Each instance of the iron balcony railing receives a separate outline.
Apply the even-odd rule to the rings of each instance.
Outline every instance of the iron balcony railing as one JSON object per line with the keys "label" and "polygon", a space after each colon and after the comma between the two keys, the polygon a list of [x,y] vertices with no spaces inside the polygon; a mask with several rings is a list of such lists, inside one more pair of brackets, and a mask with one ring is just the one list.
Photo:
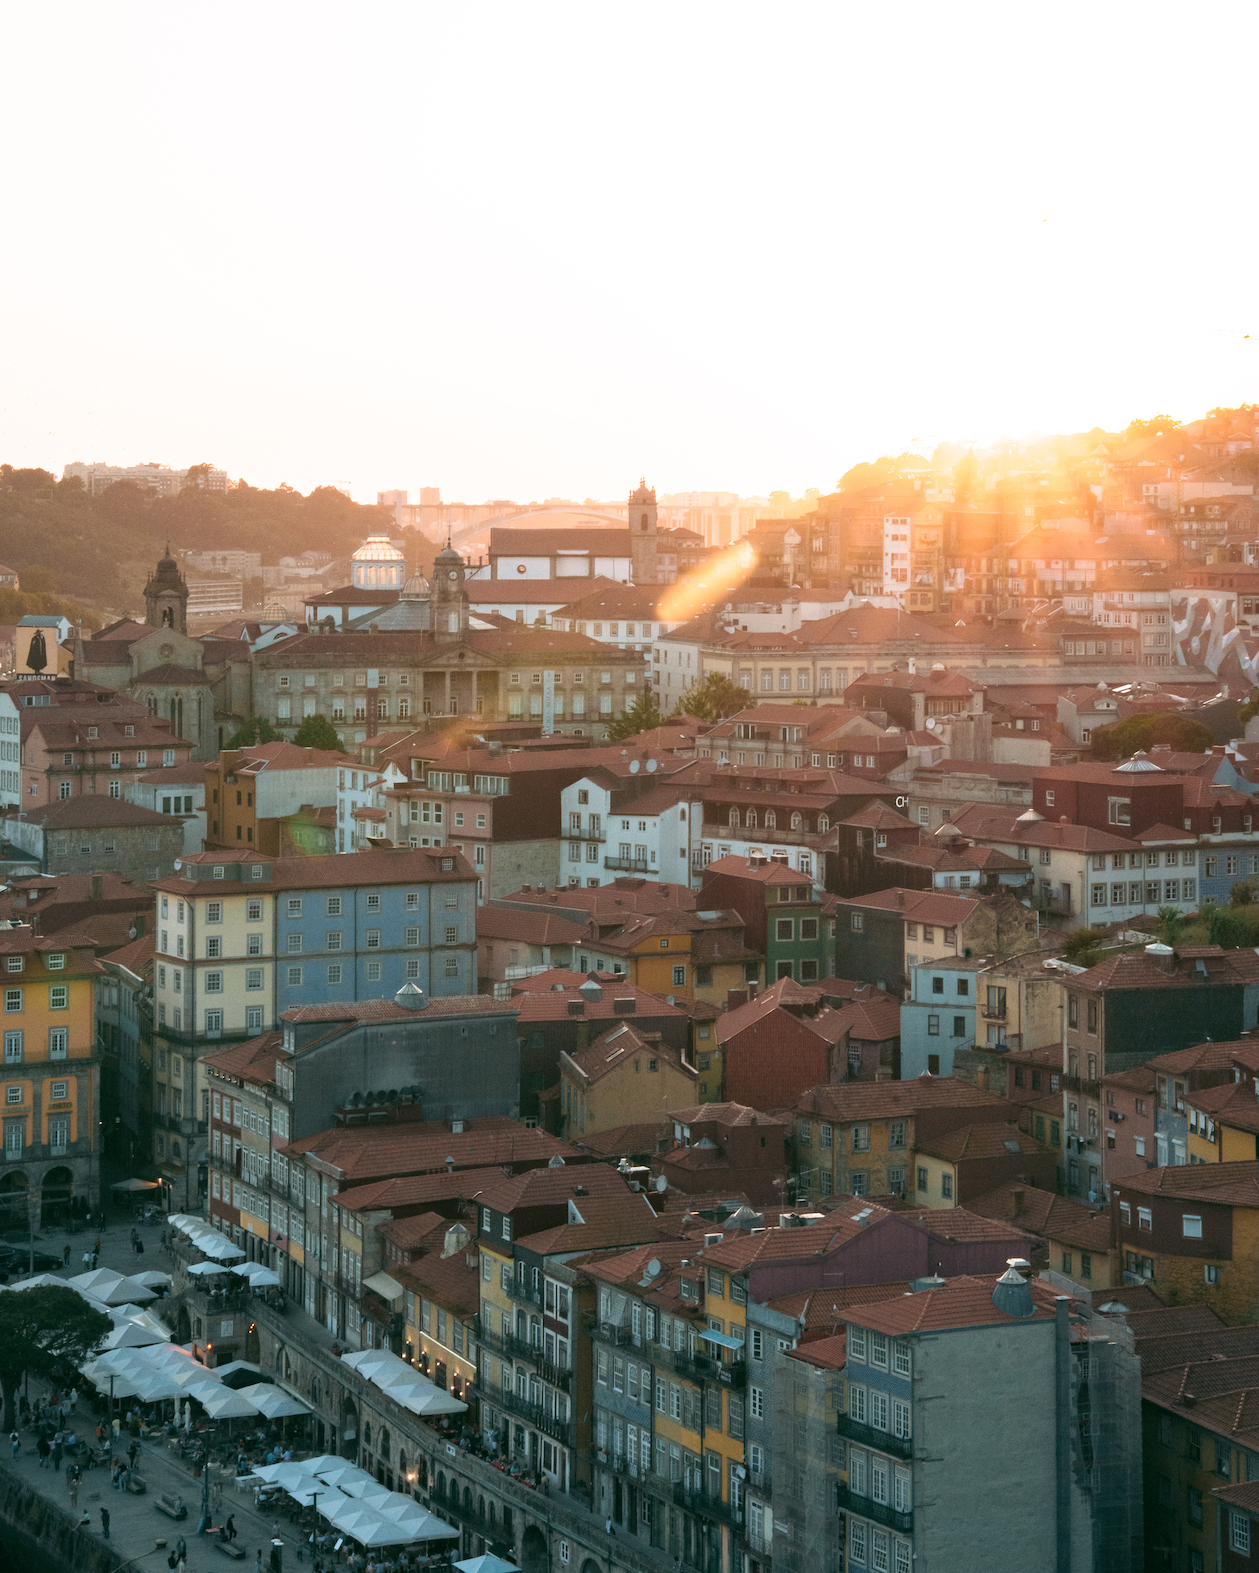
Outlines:
{"label": "iron balcony railing", "polygon": [[561,1421],[552,1414],[547,1414],[542,1405],[534,1403],[507,1389],[480,1388],[482,1397],[500,1407],[509,1413],[523,1419],[540,1431],[566,1446],[573,1446],[575,1441],[575,1424],[571,1421]]}
{"label": "iron balcony railing", "polygon": [[846,1414],[840,1413],[837,1418],[837,1428],[840,1435],[876,1450],[904,1458],[913,1458],[913,1438],[893,1436],[890,1432],[875,1429],[868,1425],[854,1421]]}
{"label": "iron balcony railing", "polygon": [[885,1527],[904,1533],[911,1532],[913,1527],[913,1513],[898,1512],[889,1505],[875,1502],[872,1498],[854,1492],[842,1485],[837,1485],[838,1508],[842,1511],[869,1519]]}
{"label": "iron balcony railing", "polygon": [[691,1512],[734,1526],[740,1526],[743,1521],[742,1509],[719,1497],[694,1488],[688,1489],[684,1482],[679,1481],[672,1485],[673,1502]]}
{"label": "iron balcony railing", "polygon": [[480,1331],[480,1341],[483,1346],[500,1354],[530,1362],[544,1381],[566,1392],[570,1390],[572,1375],[571,1371],[557,1366],[545,1358],[542,1345],[511,1335],[507,1335],[482,1327]]}

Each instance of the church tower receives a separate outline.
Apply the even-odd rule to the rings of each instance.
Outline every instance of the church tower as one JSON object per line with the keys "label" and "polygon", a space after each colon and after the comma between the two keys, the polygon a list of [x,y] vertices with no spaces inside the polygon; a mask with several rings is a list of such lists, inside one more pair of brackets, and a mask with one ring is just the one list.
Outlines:
{"label": "church tower", "polygon": [[628,503],[631,555],[631,577],[634,585],[653,585],[658,582],[657,543],[657,502],[654,488],[646,488],[645,479],[640,479],[639,487],[629,496]]}
{"label": "church tower", "polygon": [[187,634],[187,604],[189,592],[186,582],[170,552],[168,544],[165,554],[145,588],[146,622],[151,627],[171,627],[182,633]]}
{"label": "church tower", "polygon": [[469,611],[467,592],[464,587],[465,566],[462,557],[448,542],[447,546],[436,556],[432,579],[430,600],[432,629],[438,643],[449,644],[467,638]]}

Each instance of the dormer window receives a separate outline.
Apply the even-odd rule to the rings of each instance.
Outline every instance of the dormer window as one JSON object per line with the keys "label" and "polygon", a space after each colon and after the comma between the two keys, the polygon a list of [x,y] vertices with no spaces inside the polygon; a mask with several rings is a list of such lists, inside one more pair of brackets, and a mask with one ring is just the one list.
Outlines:
{"label": "dormer window", "polygon": [[63,970],[65,966],[65,953],[53,953],[47,955],[45,958],[46,967],[50,970]]}
{"label": "dormer window", "polygon": [[225,867],[222,865],[214,865],[212,871],[212,878],[222,880],[225,876]]}

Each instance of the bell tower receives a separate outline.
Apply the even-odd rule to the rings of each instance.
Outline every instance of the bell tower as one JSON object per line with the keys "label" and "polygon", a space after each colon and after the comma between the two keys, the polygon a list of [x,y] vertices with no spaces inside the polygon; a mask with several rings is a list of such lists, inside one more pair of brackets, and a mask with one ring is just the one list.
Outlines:
{"label": "bell tower", "polygon": [[629,496],[628,504],[631,556],[631,577],[634,585],[655,585],[658,581],[657,501],[654,488],[646,488],[645,478],[640,478],[639,487]]}
{"label": "bell tower", "polygon": [[449,644],[465,638],[468,632],[468,598],[464,587],[465,565],[461,556],[447,541],[447,546],[436,556],[432,579],[430,600],[432,629],[438,643]]}
{"label": "bell tower", "polygon": [[168,543],[165,554],[145,588],[146,622],[151,627],[170,627],[182,633],[187,634],[187,604],[189,592],[186,582],[170,552]]}

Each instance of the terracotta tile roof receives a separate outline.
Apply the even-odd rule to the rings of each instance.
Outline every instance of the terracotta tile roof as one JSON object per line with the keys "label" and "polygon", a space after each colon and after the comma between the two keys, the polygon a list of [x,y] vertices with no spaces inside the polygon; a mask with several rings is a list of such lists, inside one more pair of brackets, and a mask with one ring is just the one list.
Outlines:
{"label": "terracotta tile roof", "polygon": [[158,813],[120,799],[114,799],[102,794],[86,794],[21,811],[25,820],[39,824],[47,831],[102,827],[124,829],[146,827],[182,828],[183,817]]}
{"label": "terracotta tile roof", "polygon": [[631,1157],[637,1154],[655,1154],[662,1150],[662,1145],[672,1143],[672,1125],[669,1120],[656,1123],[644,1123],[627,1125],[597,1133],[582,1136],[578,1145],[601,1157]]}
{"label": "terracotta tile roof", "polygon": [[834,1370],[843,1369],[846,1363],[846,1334],[841,1334],[810,1340],[787,1352],[789,1358],[823,1369]]}
{"label": "terracotta tile roof", "polygon": [[669,1118],[676,1123],[692,1126],[711,1124],[717,1125],[724,1129],[757,1126],[790,1128],[792,1119],[756,1110],[742,1104],[727,1102],[710,1102],[688,1107],[669,1110]]}
{"label": "terracotta tile roof", "polygon": [[286,1058],[282,1032],[271,1032],[202,1057],[202,1064],[208,1070],[223,1076],[257,1085],[270,1085],[274,1080],[276,1058]]}
{"label": "terracotta tile roof", "polygon": [[[997,1308],[992,1299],[996,1281],[994,1277],[961,1277],[949,1280],[943,1288],[926,1290],[870,1305],[849,1307],[846,1312],[846,1320],[893,1336],[949,1328],[1007,1324],[1015,1319]],[[1027,1285],[1034,1304],[1033,1319],[1050,1320],[1054,1318],[1054,1304],[1059,1292],[1032,1278]]]}
{"label": "terracotta tile roof", "polygon": [[[751,860],[745,857],[729,855],[716,859],[705,867],[705,874],[722,874],[744,878],[762,884],[785,885],[806,885],[811,889],[813,885],[812,877],[792,869],[786,863],[775,860],[766,860],[758,867],[754,867]],[[781,793],[772,800],[799,806],[800,798]],[[762,800],[754,794],[750,794],[756,802]]]}
{"label": "terracotta tile roof", "polygon": [[917,1150],[950,1162],[1019,1155],[1034,1156],[1049,1154],[1054,1150],[1017,1129],[1017,1125],[1012,1121],[1006,1124],[986,1123],[967,1125],[929,1137],[918,1136],[914,1142]]}
{"label": "terracotta tile roof", "polygon": [[1145,1068],[1171,1075],[1187,1074],[1192,1071],[1227,1070],[1238,1053],[1259,1047],[1259,1040],[1242,1039],[1215,1042],[1210,1041],[1177,1051],[1172,1051],[1152,1058],[1145,1062]]}
{"label": "terracotta tile roof", "polygon": [[798,1291],[766,1302],[770,1309],[803,1322],[805,1343],[810,1342],[810,1332],[816,1340],[832,1333],[837,1324],[842,1326],[842,1318],[835,1315],[851,1306],[871,1304],[902,1297],[910,1291],[910,1281],[898,1281],[893,1283],[840,1286],[828,1286]]}
{"label": "terracotta tile roof", "polygon": [[[574,1002],[583,1004],[582,1016],[587,1020],[630,1020],[640,1023],[663,1017],[681,1017],[685,1013],[661,997],[642,989],[622,978],[601,974],[594,978],[602,990],[601,999],[592,999],[580,992],[581,985],[591,981],[591,975],[554,970],[513,984],[513,993],[506,1005],[519,1012],[520,1024],[569,1019],[569,1004]],[[633,1001],[632,1009],[617,1006],[619,1001]]]}
{"label": "terracotta tile roof", "polygon": [[[1143,1372],[1142,1396],[1160,1404],[1194,1409],[1194,1422],[1206,1424],[1213,1418],[1218,1426],[1224,1416],[1199,1414],[1199,1409],[1224,1395],[1239,1395],[1259,1388],[1259,1354],[1228,1359],[1192,1359],[1145,1377]],[[1248,1429],[1259,1425],[1259,1416],[1252,1411]],[[1187,1396],[1194,1400],[1192,1405],[1184,1403]]]}
{"label": "terracotta tile roof", "polygon": [[560,1064],[572,1072],[584,1087],[592,1086],[605,1076],[623,1067],[634,1054],[647,1055],[656,1061],[665,1061],[678,1074],[697,1081],[697,1072],[694,1067],[683,1062],[678,1051],[662,1041],[659,1034],[647,1034],[627,1021],[622,1021],[584,1047],[561,1053]]}
{"label": "terracotta tile roof", "polygon": [[1137,1093],[1153,1094],[1157,1087],[1157,1077],[1147,1064],[1129,1070],[1108,1074],[1102,1078],[1104,1086],[1119,1088]]}
{"label": "terracotta tile roof", "polygon": [[[448,846],[430,849],[396,847],[368,849],[335,856],[299,856],[272,858],[262,854],[241,854],[226,850],[187,854],[181,860],[181,865],[265,865],[270,867],[270,879],[262,889],[321,889],[325,887],[467,882],[474,878],[473,870],[464,857]],[[198,893],[205,894],[204,887],[179,875],[153,882],[152,888],[187,896],[190,883]],[[215,881],[215,895],[221,892],[258,894],[259,881],[226,879]],[[173,816],[153,814],[151,820],[171,824]],[[443,869],[442,862],[450,862],[451,869]],[[94,801],[86,798],[68,801]]]}
{"label": "terracotta tile roof", "polygon": [[509,905],[526,904],[530,909],[540,906],[582,909],[602,923],[621,922],[629,912],[672,910],[694,910],[698,904],[698,894],[684,885],[630,877],[622,877],[596,889],[535,890],[514,892],[490,904],[485,910],[507,910]]}
{"label": "terracotta tile roof", "polygon": [[391,1175],[432,1173],[445,1168],[448,1156],[454,1159],[454,1168],[546,1162],[554,1155],[581,1157],[571,1145],[510,1120],[487,1119],[470,1122],[462,1133],[454,1134],[438,1122],[361,1127],[335,1127],[292,1142],[283,1150],[293,1159],[308,1153],[337,1171],[346,1190],[356,1181],[382,1180]]}
{"label": "terracotta tile roof", "polygon": [[1224,1163],[1169,1166],[1126,1175],[1114,1184],[1113,1195],[1139,1194],[1162,1195],[1232,1206],[1259,1207],[1259,1159]]}
{"label": "terracotta tile roof", "polygon": [[1169,1369],[1183,1368],[1187,1358],[1197,1361],[1214,1360],[1230,1360],[1259,1356],[1259,1326],[1225,1327],[1218,1325],[1218,1318],[1189,1329],[1170,1330],[1161,1336],[1155,1333],[1138,1337],[1135,1350],[1140,1356],[1143,1376],[1151,1377]]}
{"label": "terracotta tile roof", "polygon": [[[1182,957],[1173,958],[1172,972],[1165,972],[1156,959],[1143,951],[1124,952],[1106,959],[1072,979],[1072,987],[1090,991],[1110,989],[1192,987],[1197,973],[1196,961],[1188,962]],[[1259,954],[1252,950],[1223,951],[1217,947],[1198,947],[1198,959],[1202,960],[1210,982],[1230,984],[1252,984],[1259,981]]]}
{"label": "terracotta tile roof", "polygon": [[124,967],[138,977],[144,977],[153,960],[156,937],[153,932],[141,936],[118,949],[108,952],[105,959],[110,963]]}
{"label": "terracotta tile roof", "polygon": [[662,1241],[671,1238],[670,1230],[661,1227],[645,1195],[628,1192],[624,1194],[574,1198],[574,1202],[583,1222],[569,1222],[521,1238],[516,1242],[521,1248],[543,1255],[572,1254]]}
{"label": "terracotta tile roof", "polygon": [[845,818],[842,823],[847,825],[878,830],[894,829],[899,830],[917,828],[907,818],[885,804],[878,801],[867,805],[852,815]]}
{"label": "terracotta tile roof", "polygon": [[1014,1184],[1000,1187],[969,1200],[967,1205],[970,1210],[987,1218],[1011,1220],[1022,1230],[1073,1245],[1082,1250],[1099,1253],[1108,1253],[1111,1243],[1111,1227],[1109,1214],[1093,1212],[1083,1205],[1034,1186]]}
{"label": "terracotta tile roof", "polygon": [[[516,1013],[515,1000],[500,1001],[485,995],[430,997],[422,1011],[414,1011],[399,1005],[391,998],[294,1007],[282,1013],[281,1019],[299,1024],[324,1023],[335,1025],[375,1021],[413,1021],[427,1017],[491,1016],[514,1017]],[[297,1052],[312,1046],[304,1043]]]}
{"label": "terracotta tile roof", "polygon": [[518,911],[486,905],[476,908],[476,929],[478,938],[518,941],[540,946],[580,943],[588,931],[585,925],[572,922],[552,911]]}
{"label": "terracotta tile roof", "polygon": [[1230,1505],[1259,1516],[1259,1482],[1242,1482],[1214,1488],[1212,1492],[1213,1496]]}
{"label": "terracotta tile roof", "polygon": [[574,1167],[538,1168],[501,1178],[497,1183],[484,1189],[479,1200],[480,1205],[504,1213],[511,1213],[520,1208],[550,1205],[572,1199],[580,1206],[584,1196],[617,1196],[634,1195],[624,1177],[614,1168],[605,1164],[589,1164]]}
{"label": "terracotta tile roof", "polygon": [[446,1308],[462,1313],[478,1311],[480,1302],[480,1280],[479,1263],[469,1266],[466,1252],[460,1251],[446,1257],[435,1251],[407,1264],[388,1264],[386,1271],[406,1288],[420,1291]]}
{"label": "terracotta tile roof", "polygon": [[836,904],[839,908],[885,911],[905,920],[950,927],[963,925],[981,905],[981,898],[957,896],[941,892],[912,890],[895,887],[890,889],[850,898],[839,898]]}
{"label": "terracotta tile roof", "polygon": [[[353,1211],[388,1210],[473,1197],[502,1178],[502,1167],[465,1168],[447,1172],[444,1167],[436,1172],[387,1178],[369,1183],[354,1185],[335,1194],[332,1199],[340,1206]],[[569,1158],[570,1165],[578,1160]]]}
{"label": "terracotta tile roof", "polygon": [[[1095,1307],[1117,1302],[1128,1307],[1129,1313],[1124,1320],[1136,1339],[1161,1338],[1177,1335],[1211,1333],[1225,1328],[1227,1324],[1210,1306],[1199,1304],[1166,1305],[1158,1301],[1147,1308],[1138,1306],[1134,1297],[1145,1291],[1145,1286],[1125,1286],[1111,1291],[1098,1291],[1094,1297]],[[1190,1344],[1185,1351],[1187,1356],[1192,1354],[1194,1345]]]}
{"label": "terracotta tile roof", "polygon": [[419,1245],[439,1228],[443,1233],[451,1226],[452,1221],[435,1212],[426,1211],[403,1218],[392,1219],[385,1223],[377,1225],[376,1232],[381,1238],[402,1249],[411,1249]]}
{"label": "terracotta tile roof", "polygon": [[1009,1104],[996,1094],[953,1078],[933,1077],[926,1074],[907,1082],[853,1082],[818,1086],[806,1092],[797,1104],[797,1113],[816,1113],[835,1123],[895,1118],[941,1107],[970,1108]]}
{"label": "terracotta tile roof", "polygon": [[1186,1092],[1184,1102],[1205,1113],[1217,1122],[1235,1129],[1259,1132],[1259,1099],[1256,1095],[1251,1081],[1229,1082],[1213,1088]]}

